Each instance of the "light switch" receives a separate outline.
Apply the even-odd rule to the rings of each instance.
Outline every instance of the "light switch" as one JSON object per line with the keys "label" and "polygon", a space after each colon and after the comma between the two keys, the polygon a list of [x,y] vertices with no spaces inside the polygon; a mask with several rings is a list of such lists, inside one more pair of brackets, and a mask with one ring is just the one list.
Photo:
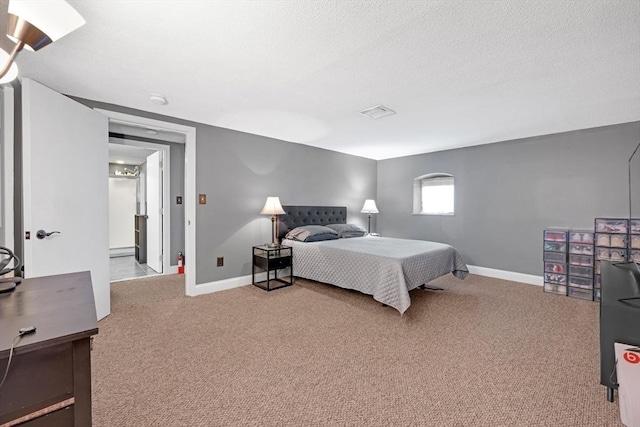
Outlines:
{"label": "light switch", "polygon": [[206,194],[199,194],[199,204],[206,204]]}

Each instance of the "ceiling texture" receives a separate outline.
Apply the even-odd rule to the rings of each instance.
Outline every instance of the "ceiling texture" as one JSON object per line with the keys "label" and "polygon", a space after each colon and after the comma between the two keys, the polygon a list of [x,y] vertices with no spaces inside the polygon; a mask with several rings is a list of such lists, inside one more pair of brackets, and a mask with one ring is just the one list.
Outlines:
{"label": "ceiling texture", "polygon": [[109,145],[109,163],[116,163],[120,162],[129,165],[139,165],[145,163],[149,155],[153,154],[156,150],[132,146],[124,145],[119,141],[112,138],[111,137]]}
{"label": "ceiling texture", "polygon": [[[23,51],[17,59],[22,77],[30,77],[62,93],[374,159],[382,159],[640,120],[640,0],[486,1],[319,0],[297,1],[82,0],[70,2],[87,21],[85,26],[38,52]],[[381,103],[398,114],[374,120],[358,112]],[[170,101],[165,107],[150,103],[149,94],[162,94]]]}

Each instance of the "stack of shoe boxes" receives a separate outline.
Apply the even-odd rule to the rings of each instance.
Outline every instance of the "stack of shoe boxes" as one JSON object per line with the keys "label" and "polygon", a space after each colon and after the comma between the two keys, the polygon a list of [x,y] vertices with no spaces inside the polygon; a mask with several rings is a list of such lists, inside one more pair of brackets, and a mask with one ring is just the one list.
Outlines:
{"label": "stack of shoe boxes", "polygon": [[590,230],[569,230],[568,261],[568,296],[589,300],[593,300],[593,293],[594,285],[593,281],[594,253],[594,233]]}
{"label": "stack of shoe boxes", "polygon": [[561,295],[567,295],[567,246],[568,230],[550,229],[544,230],[543,237],[544,282],[544,291],[550,293]]}
{"label": "stack of shoe boxes", "polygon": [[601,275],[600,277],[601,268],[600,264],[602,260],[618,262],[623,262],[629,260],[629,246],[630,240],[628,219],[595,218],[595,254],[594,281],[595,293],[594,298],[597,302],[600,297]]}

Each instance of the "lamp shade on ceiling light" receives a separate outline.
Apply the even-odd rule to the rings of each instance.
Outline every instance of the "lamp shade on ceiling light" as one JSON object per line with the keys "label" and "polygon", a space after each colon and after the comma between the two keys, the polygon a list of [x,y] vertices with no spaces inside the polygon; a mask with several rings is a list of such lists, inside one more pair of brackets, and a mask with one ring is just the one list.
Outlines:
{"label": "lamp shade on ceiling light", "polygon": [[[33,40],[23,40],[26,47],[32,50],[37,50],[42,47],[61,38],[85,24],[85,21],[79,13],[68,3],[63,0],[9,0],[8,13],[15,16],[20,20],[25,21],[42,32],[51,41]],[[16,43],[19,38],[23,25],[19,22],[13,32],[6,35]]]}
{"label": "lamp shade on ceiling light", "polygon": [[[13,62],[8,71],[0,80],[0,84],[8,83],[12,81],[17,77],[18,73],[18,66]],[[4,50],[0,49],[0,64],[6,63],[10,55]]]}
{"label": "lamp shade on ceiling light", "polygon": [[266,202],[260,214],[271,215],[281,215],[287,213],[283,209],[280,202],[279,197],[268,197]]}
{"label": "lamp shade on ceiling light", "polygon": [[371,199],[367,199],[364,204],[363,209],[362,207],[361,213],[365,213],[370,214],[375,213],[379,213],[379,212],[376,205],[375,200]]}
{"label": "lamp shade on ceiling light", "polygon": [[64,0],[9,0],[6,28],[7,37],[16,43],[11,51],[0,64],[0,83],[5,83],[14,79],[17,75],[17,67],[15,67],[15,60],[20,51],[25,47],[32,51],[36,51],[48,45],[85,24],[85,21],[79,13]]}

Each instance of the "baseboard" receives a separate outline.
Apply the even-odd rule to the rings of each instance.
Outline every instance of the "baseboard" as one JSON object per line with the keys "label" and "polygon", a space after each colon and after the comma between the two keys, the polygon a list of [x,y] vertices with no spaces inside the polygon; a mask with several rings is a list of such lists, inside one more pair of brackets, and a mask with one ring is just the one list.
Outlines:
{"label": "baseboard", "polygon": [[470,265],[468,267],[470,273],[488,277],[496,278],[518,282],[540,286],[543,286],[543,277],[539,276],[526,274],[508,271],[489,268]]}
{"label": "baseboard", "polygon": [[[468,265],[469,272],[478,275],[541,286],[543,285],[543,277],[532,275],[490,268]],[[192,296],[202,295],[235,288],[251,284],[252,279],[252,275],[248,275],[207,283],[197,284],[195,292]],[[259,273],[255,277],[256,281],[262,281],[266,280],[266,273]],[[175,267],[177,273],[177,266],[171,266]]]}
{"label": "baseboard", "polygon": [[177,265],[173,265],[168,267],[166,273],[164,274],[178,274],[178,267]]}
{"label": "baseboard", "polygon": [[110,257],[117,257],[134,256],[135,254],[135,248],[133,247],[123,247],[121,248],[111,248],[109,249]]}
{"label": "baseboard", "polygon": [[[196,296],[244,286],[252,283],[252,276],[250,275],[232,278],[196,285],[195,293],[189,296]],[[255,274],[256,281],[263,281],[267,279],[266,272]]]}

